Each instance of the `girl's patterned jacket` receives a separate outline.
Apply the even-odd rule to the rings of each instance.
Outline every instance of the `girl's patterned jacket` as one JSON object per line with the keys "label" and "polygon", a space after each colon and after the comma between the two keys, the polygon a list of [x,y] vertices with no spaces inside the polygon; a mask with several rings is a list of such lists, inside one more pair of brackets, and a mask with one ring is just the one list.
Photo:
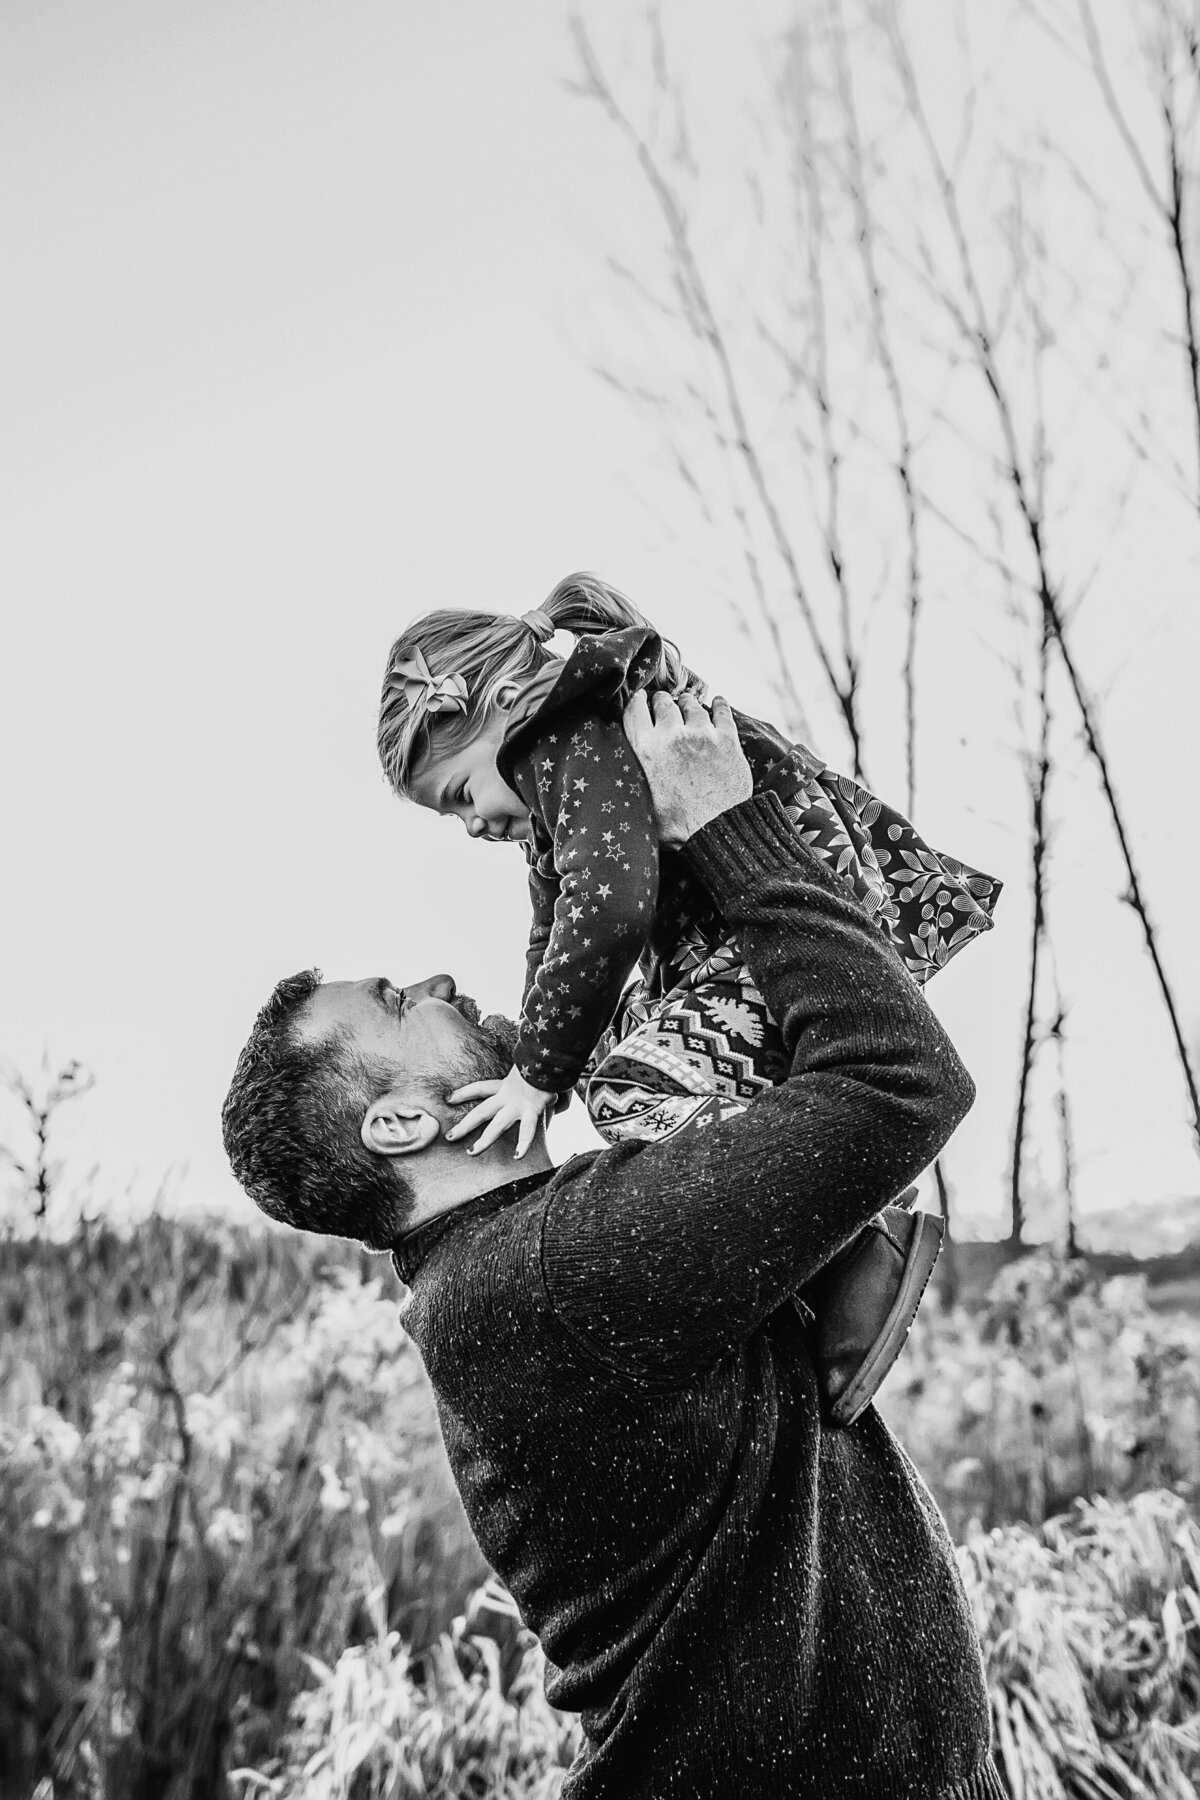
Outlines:
{"label": "girl's patterned jacket", "polygon": [[[728,939],[728,930],[679,854],[659,844],[646,779],[623,731],[622,712],[631,694],[652,684],[661,649],[657,633],[641,626],[581,638],[549,688],[534,691],[508,727],[497,758],[500,773],[530,809],[533,841],[526,846],[533,913],[516,1066],[535,1087],[563,1093],[578,1080],[613,1017],[630,974],[639,961],[646,990],[665,990]],[[770,724],[734,713],[756,792],[776,791],[797,831],[849,884],[903,957],[921,984],[967,942],[989,928],[1000,883],[928,848],[905,819],[847,777],[834,774],[804,746],[789,742]]]}

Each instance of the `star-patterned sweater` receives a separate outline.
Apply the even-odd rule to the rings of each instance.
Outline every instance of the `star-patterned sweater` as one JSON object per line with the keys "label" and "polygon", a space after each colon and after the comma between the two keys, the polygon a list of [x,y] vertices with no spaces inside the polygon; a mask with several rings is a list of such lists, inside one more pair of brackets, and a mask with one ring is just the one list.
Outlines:
{"label": "star-patterned sweater", "polygon": [[[634,627],[580,639],[549,690],[537,691],[515,711],[497,757],[500,772],[529,808],[533,835],[527,850],[533,918],[515,1064],[534,1086],[560,1094],[574,1085],[608,1024],[630,973],[645,952],[647,965],[668,955],[681,930],[699,914],[714,911],[676,854],[659,844],[647,781],[623,731],[622,712],[631,693],[650,684],[661,648],[657,634],[648,628]],[[737,714],[738,728],[756,779],[789,747],[770,727]]]}
{"label": "star-patterned sweater", "polygon": [[979,1645],[944,1524],[915,1470],[872,1407],[848,1430],[823,1426],[808,1326],[789,1298],[938,1152],[972,1100],[971,1080],[899,957],[846,887],[797,836],[774,794],[748,799],[697,833],[680,853],[732,927],[786,1040],[790,1073],[737,1118],[658,1143],[626,1142],[490,1191],[421,1225],[394,1248],[397,1271],[410,1290],[402,1317],[429,1374],[451,1467],[480,1546],[543,1642],[551,1703],[581,1713],[588,1746],[563,1788],[569,1800],[1005,1800],[989,1755],[989,1715]]}
{"label": "star-patterned sweater", "polygon": [[[646,778],[623,733],[622,711],[631,693],[652,683],[662,644],[653,629],[634,627],[581,638],[566,663],[533,685],[515,711],[498,753],[498,770],[529,808],[533,840],[526,846],[533,917],[515,1064],[533,1086],[560,1094],[575,1085],[611,1020],[626,983],[639,958],[647,992],[688,939],[712,947],[730,935],[711,897],[675,850],[659,844]],[[929,849],[904,819],[845,777],[826,776],[824,763],[761,720],[734,713],[756,792],[777,791],[805,841],[815,842],[901,949],[916,980],[922,981],[979,931],[988,929],[999,883]],[[828,791],[814,809],[790,804],[806,780],[820,776]],[[776,1078],[774,1044],[764,1047],[760,1075]]]}

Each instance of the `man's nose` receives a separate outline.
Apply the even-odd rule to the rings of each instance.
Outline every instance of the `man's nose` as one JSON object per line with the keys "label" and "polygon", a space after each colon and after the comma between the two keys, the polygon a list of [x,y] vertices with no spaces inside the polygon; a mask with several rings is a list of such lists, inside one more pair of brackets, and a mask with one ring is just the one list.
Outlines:
{"label": "man's nose", "polygon": [[454,980],[449,974],[439,973],[414,984],[409,984],[405,990],[410,1001],[431,998],[446,1001],[452,1000],[456,994],[456,985]]}
{"label": "man's nose", "polygon": [[486,822],[477,815],[468,821],[466,827],[471,838],[476,839],[488,835],[488,828]]}

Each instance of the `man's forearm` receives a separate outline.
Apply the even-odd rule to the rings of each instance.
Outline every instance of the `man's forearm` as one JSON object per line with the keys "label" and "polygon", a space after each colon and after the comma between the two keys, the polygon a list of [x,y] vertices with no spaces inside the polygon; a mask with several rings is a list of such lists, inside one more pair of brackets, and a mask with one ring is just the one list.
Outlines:
{"label": "man's forearm", "polygon": [[897,956],[851,893],[797,838],[776,798],[767,794],[735,806],[685,842],[682,852],[718,903],[782,1031],[793,1062],[788,1080],[759,1096],[744,1114],[658,1143],[603,1152],[584,1170],[565,1173],[547,1214],[542,1264],[551,1302],[572,1327],[607,1356],[653,1380],[687,1378],[720,1358],[802,1285],[937,1153],[970,1104],[974,1088],[947,1038]]}

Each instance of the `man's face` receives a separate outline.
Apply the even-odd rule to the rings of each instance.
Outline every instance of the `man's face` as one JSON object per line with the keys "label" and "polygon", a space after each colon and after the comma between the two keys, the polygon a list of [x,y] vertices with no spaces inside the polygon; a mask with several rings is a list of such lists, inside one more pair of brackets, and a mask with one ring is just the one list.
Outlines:
{"label": "man's face", "polygon": [[473,1081],[503,1078],[511,1065],[515,1030],[510,1021],[492,1017],[481,1022],[475,1001],[458,994],[452,977],[439,973],[402,989],[385,977],[322,984],[309,999],[295,1029],[300,1040],[316,1044],[338,1033],[352,1054],[393,1071],[395,1086],[447,1092]]}

